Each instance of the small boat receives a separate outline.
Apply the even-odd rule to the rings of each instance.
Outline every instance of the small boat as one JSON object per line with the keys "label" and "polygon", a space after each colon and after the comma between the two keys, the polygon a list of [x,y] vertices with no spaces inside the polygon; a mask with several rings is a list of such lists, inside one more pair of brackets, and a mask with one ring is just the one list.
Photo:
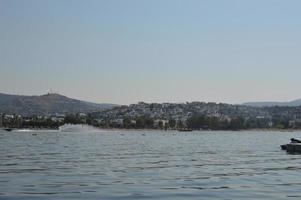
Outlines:
{"label": "small boat", "polygon": [[11,128],[6,128],[3,130],[10,132],[14,129]]}
{"label": "small boat", "polygon": [[296,139],[294,138],[289,139],[291,140],[291,142],[287,144],[284,144],[280,146],[282,150],[286,150],[289,153],[301,153],[301,140]]}

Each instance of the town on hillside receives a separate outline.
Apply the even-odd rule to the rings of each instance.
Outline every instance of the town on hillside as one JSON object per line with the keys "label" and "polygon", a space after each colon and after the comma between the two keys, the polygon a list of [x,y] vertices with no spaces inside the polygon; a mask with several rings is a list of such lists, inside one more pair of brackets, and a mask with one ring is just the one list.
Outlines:
{"label": "town on hillside", "polygon": [[278,106],[268,107],[254,107],[242,105],[236,105],[217,103],[191,102],[183,103],[148,103],[140,102],[137,104],[132,104],[128,106],[118,106],[101,111],[85,113],[54,113],[42,115],[23,116],[17,113],[12,114],[0,113],[0,127],[11,128],[43,128],[56,129],[60,126],[67,123],[74,124],[87,124],[102,128],[139,129],[179,129],[208,130],[231,130],[254,129],[297,129],[301,128],[301,106],[293,107],[282,107]]}

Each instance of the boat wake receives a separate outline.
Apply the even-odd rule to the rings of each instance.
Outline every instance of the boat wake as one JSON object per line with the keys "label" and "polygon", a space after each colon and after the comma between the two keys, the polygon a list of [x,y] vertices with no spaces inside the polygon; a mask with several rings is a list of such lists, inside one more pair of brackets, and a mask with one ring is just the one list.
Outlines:
{"label": "boat wake", "polygon": [[84,124],[65,124],[59,127],[59,129],[60,132],[96,132],[100,130],[92,126]]}

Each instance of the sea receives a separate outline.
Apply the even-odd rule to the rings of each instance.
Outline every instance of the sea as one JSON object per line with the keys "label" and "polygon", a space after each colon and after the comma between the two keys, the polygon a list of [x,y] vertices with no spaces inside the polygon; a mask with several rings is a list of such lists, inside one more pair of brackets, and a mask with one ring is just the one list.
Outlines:
{"label": "sea", "polygon": [[73,132],[47,131],[0,132],[0,200],[47,199],[63,200],[74,199],[106,199],[110,200],[121,199],[168,199],[172,200],[183,199],[187,200],[202,199],[222,199],[226,200],[257,199],[273,200],[280,199],[301,199],[301,154],[289,154],[280,149],[280,145],[288,142],[291,137],[301,138],[301,132],[259,131],[197,131],[189,132],[167,131],[100,130],[91,132],[87,131]]}

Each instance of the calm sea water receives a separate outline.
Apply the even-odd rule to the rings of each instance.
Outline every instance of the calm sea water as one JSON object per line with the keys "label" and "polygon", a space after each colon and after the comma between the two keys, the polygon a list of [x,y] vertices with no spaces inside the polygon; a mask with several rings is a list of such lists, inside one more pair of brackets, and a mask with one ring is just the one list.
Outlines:
{"label": "calm sea water", "polygon": [[301,132],[199,132],[131,131],[103,131],[105,132],[82,133],[38,132],[34,135],[30,132],[16,133],[0,132],[0,199],[121,199],[235,199],[301,199],[301,155],[290,155],[280,149],[279,145],[289,141],[291,137],[301,138]]}

